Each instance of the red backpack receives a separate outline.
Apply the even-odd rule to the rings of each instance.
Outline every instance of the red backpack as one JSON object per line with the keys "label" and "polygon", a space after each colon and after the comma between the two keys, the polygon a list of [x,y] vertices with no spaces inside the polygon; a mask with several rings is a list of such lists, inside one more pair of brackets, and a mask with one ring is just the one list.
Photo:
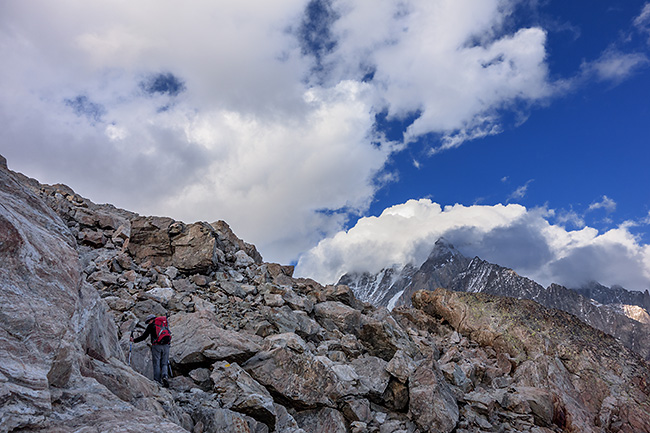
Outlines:
{"label": "red backpack", "polygon": [[169,329],[167,318],[165,316],[155,317],[154,321],[156,336],[156,338],[153,344],[158,345],[169,344],[171,341],[171,333]]}

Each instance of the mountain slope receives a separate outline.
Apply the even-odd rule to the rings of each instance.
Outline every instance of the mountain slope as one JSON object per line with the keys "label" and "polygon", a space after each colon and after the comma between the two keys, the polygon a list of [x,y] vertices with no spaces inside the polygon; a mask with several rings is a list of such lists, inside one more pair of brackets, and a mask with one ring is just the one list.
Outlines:
{"label": "mountain slope", "polygon": [[[613,339],[565,314],[527,301],[471,293],[464,297],[441,295],[449,301],[440,304],[420,294],[415,308],[399,307],[392,312],[359,302],[346,285],[321,287],[316,281],[292,277],[293,267],[264,262],[253,246],[236,237],[225,222],[187,224],[170,218],[145,216],[90,202],[63,185],[41,185],[9,171],[0,156],[0,392],[0,432],[32,432],[53,433],[101,431],[127,433],[184,432],[296,433],[473,432],[483,431],[619,433],[650,433],[650,365]],[[129,334],[147,314],[168,315],[173,337],[169,356],[174,374],[169,390],[152,381],[149,349],[144,342],[129,347]],[[460,323],[452,314],[467,311]],[[451,311],[431,307],[452,304]]]}
{"label": "mountain slope", "polygon": [[[484,293],[521,299],[530,299],[550,308],[555,308],[571,313],[595,328],[619,338],[624,345],[650,360],[650,325],[632,319],[626,315],[621,305],[603,305],[577,292],[556,284],[545,288],[532,280],[521,276],[512,270],[483,260],[477,257],[473,259],[465,257],[445,240],[441,238],[434,246],[427,260],[414,273],[411,265],[407,274],[392,274],[391,285],[382,285],[380,281],[372,287],[374,304],[390,307],[397,305],[409,305],[412,294],[419,290],[433,290],[440,287],[462,292]],[[339,283],[348,285],[358,297],[363,298],[367,287],[359,283],[358,274],[347,274],[340,279]],[[616,300],[633,299],[643,304],[646,295],[626,295],[624,289],[618,289],[611,297]],[[602,286],[598,290],[603,298],[607,292]],[[374,280],[372,275],[364,275],[365,281]],[[392,300],[391,305],[385,300]]]}

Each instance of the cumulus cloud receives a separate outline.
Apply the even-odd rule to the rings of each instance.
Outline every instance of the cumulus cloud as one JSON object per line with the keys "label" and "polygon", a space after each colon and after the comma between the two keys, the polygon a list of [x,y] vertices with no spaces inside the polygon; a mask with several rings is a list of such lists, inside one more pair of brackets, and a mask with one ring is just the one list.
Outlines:
{"label": "cumulus cloud", "polygon": [[642,290],[650,287],[650,246],[641,243],[624,225],[601,234],[595,228],[585,227],[578,230],[568,230],[561,225],[550,223],[556,213],[544,208],[527,209],[521,205],[469,206],[456,205],[443,207],[425,198],[417,201],[412,200],[385,210],[380,216],[360,219],[354,227],[325,240],[302,257],[296,270],[300,274],[315,276],[324,282],[333,283],[346,272],[362,271],[376,272],[385,267],[410,263],[421,264],[426,258],[437,239],[444,237],[456,246],[461,252],[470,257],[478,256],[485,260],[508,267],[545,285],[554,282],[570,286],[577,286],[591,280],[596,280],[609,285],[619,284],[630,289]]}
{"label": "cumulus cloud", "polygon": [[[359,0],[197,1],[181,4],[168,0],[128,2],[67,0],[63,2],[38,1],[6,3],[0,15],[0,112],[2,152],[11,167],[49,183],[64,182],[94,201],[109,202],[145,214],[167,215],[187,221],[225,219],[241,237],[256,244],[267,260],[289,262],[324,238],[338,233],[350,217],[364,214],[379,188],[399,178],[398,173],[385,169],[391,156],[422,136],[432,134],[441,139],[437,151],[459,146],[462,142],[501,132],[501,114],[550,98],[558,89],[548,78],[545,29],[537,27],[517,27],[508,21],[517,0],[401,0]],[[590,68],[604,78],[633,70],[641,59],[611,57]],[[411,119],[403,140],[389,141],[375,120],[379,114],[391,119]],[[527,212],[513,205],[494,210],[490,219],[497,225],[509,220],[510,213]],[[411,240],[425,249],[434,232],[423,241]]]}
{"label": "cumulus cloud", "polygon": [[[515,0],[457,1],[331,1],[282,0],[268,4],[255,1],[197,1],[179,6],[177,2],[146,0],[134,3],[68,1],[56,4],[46,1],[5,4],[0,20],[0,53],[4,61],[0,73],[0,108],[2,151],[12,167],[46,182],[64,182],[95,201],[108,202],[143,213],[168,215],[188,221],[226,219],[239,235],[257,244],[267,259],[288,262],[325,236],[338,232],[349,216],[363,214],[380,185],[396,180],[396,174],[382,171],[389,157],[422,134],[441,133],[443,147],[454,147],[466,140],[499,132],[499,112],[521,101],[531,102],[549,96],[544,30],[537,28],[506,29],[503,24]],[[418,111],[403,143],[386,141],[375,120],[379,112],[397,118]]]}
{"label": "cumulus cloud", "polygon": [[503,23],[515,1],[486,0],[478,3],[465,0],[452,2],[416,0],[398,2],[365,0],[361,1],[337,0],[332,3],[342,17],[333,24],[333,32],[340,42],[328,58],[336,74],[355,74],[358,78],[371,70],[380,95],[388,106],[389,116],[402,117],[417,110],[420,115],[407,130],[407,140],[432,132],[443,134],[443,148],[455,147],[465,141],[499,132],[499,110],[519,102],[537,101],[550,95],[554,91],[548,81],[545,46],[546,32],[539,28],[523,28],[511,33],[504,32]]}

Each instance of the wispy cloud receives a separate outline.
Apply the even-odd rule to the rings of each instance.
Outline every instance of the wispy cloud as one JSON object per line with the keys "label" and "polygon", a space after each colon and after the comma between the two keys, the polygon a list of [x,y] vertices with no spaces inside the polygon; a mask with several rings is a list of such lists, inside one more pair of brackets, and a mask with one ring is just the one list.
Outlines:
{"label": "wispy cloud", "polygon": [[643,53],[628,53],[622,52],[615,48],[610,47],[597,59],[591,62],[583,62],[582,67],[583,73],[587,76],[594,75],[599,81],[610,81],[618,83],[625,79],[643,67],[647,66],[650,62],[647,56]]}
{"label": "wispy cloud", "polygon": [[564,227],[565,226],[570,225],[577,228],[581,228],[585,227],[585,221],[583,216],[572,210],[567,211],[566,210],[562,211],[556,211],[554,217],[555,215],[555,222],[559,225]]}
{"label": "wispy cloud", "polygon": [[642,9],[639,15],[635,18],[634,23],[635,27],[640,31],[647,34],[649,36],[648,43],[650,43],[650,3],[646,3]]}
{"label": "wispy cloud", "polygon": [[614,200],[610,198],[605,195],[603,195],[602,199],[589,205],[588,211],[592,211],[600,209],[604,209],[607,213],[611,213],[616,210],[617,204]]}
{"label": "wispy cloud", "polygon": [[516,200],[520,200],[523,199],[526,195],[528,191],[529,185],[535,180],[533,179],[529,179],[525,184],[520,186],[508,196],[508,201]]}

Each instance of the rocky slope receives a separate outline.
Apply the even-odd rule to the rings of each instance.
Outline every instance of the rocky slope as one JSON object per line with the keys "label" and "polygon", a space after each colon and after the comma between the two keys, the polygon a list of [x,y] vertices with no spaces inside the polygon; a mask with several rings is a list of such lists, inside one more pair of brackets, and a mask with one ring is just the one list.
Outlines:
{"label": "rocky slope", "polygon": [[[411,295],[419,290],[434,290],[439,287],[465,292],[478,292],[523,299],[533,300],[547,307],[564,310],[576,316],[590,325],[619,339],[627,347],[640,354],[646,359],[650,359],[650,327],[648,316],[649,310],[645,310],[647,294],[640,293],[634,294],[622,289],[609,292],[604,286],[582,290],[587,295],[599,295],[602,304],[565,287],[555,284],[545,288],[532,280],[521,276],[512,270],[484,261],[477,257],[470,259],[464,256],[449,243],[441,238],[435,245],[428,259],[416,271],[412,266],[408,266],[401,272],[391,269],[391,281],[380,280],[377,276],[366,274],[349,274],[342,277],[338,283],[348,285],[359,298],[364,299],[370,291],[373,295],[370,300],[376,305],[392,307],[396,305],[410,305]],[[626,305],[620,302],[636,303],[632,306]],[[378,274],[380,276],[387,275],[385,271]]]}
{"label": "rocky slope", "polygon": [[[359,301],[346,285],[324,287],[311,280],[292,278],[292,267],[264,262],[254,247],[236,237],[224,222],[187,224],[167,218],[141,216],[106,205],[95,205],[63,185],[47,186],[9,171],[0,157],[0,432],[252,432],[313,433],[538,432],[650,432],[650,366],[620,343],[562,313],[529,302],[442,291],[416,293],[413,307],[398,307],[391,312]],[[173,335],[171,357],[174,374],[170,389],[161,388],[152,381],[147,344],[136,344],[129,357],[129,334],[142,318],[150,314],[168,314]]]}
{"label": "rocky slope", "polygon": [[647,289],[643,292],[637,291],[630,291],[620,286],[607,287],[595,282],[591,282],[579,288],[571,288],[575,291],[582,295],[599,303],[612,306],[614,308],[618,309],[627,316],[641,322],[650,324],[650,294]]}

